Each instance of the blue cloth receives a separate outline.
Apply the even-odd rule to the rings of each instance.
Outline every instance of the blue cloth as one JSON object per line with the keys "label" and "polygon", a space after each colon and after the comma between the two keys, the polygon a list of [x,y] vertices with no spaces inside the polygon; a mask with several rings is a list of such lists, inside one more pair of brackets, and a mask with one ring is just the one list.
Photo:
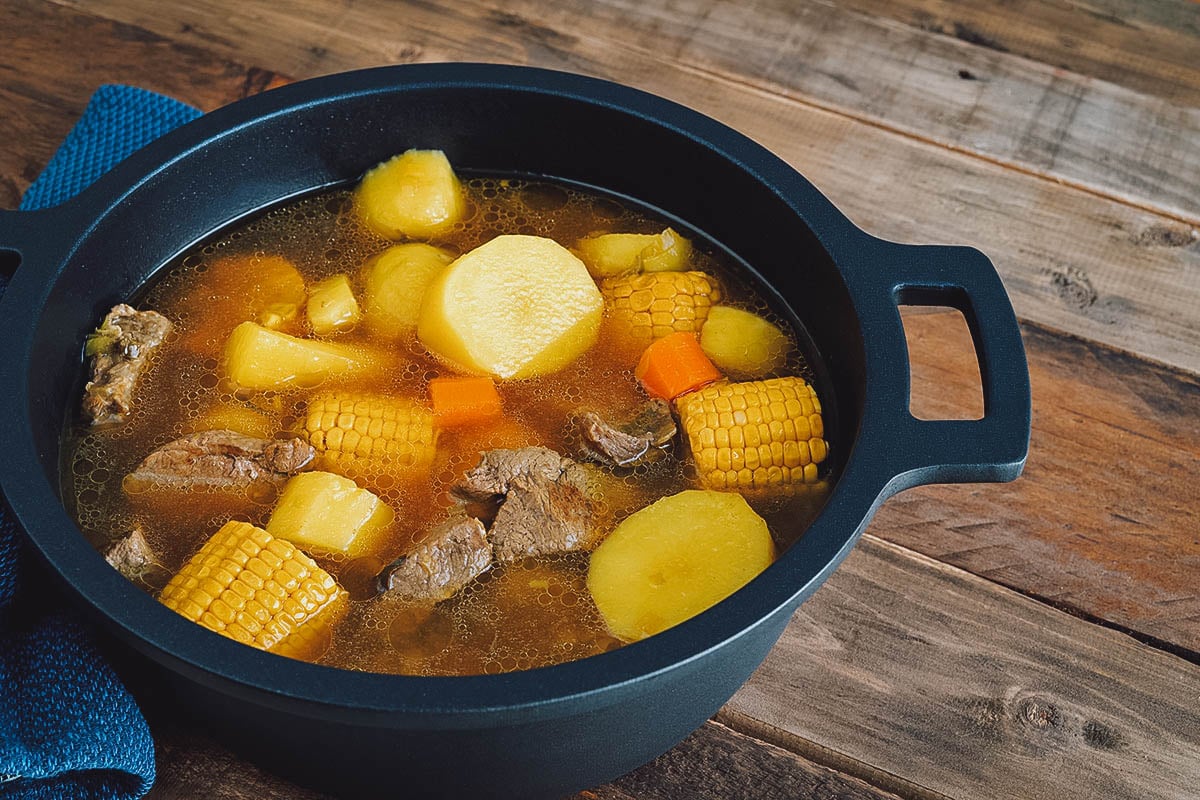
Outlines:
{"label": "blue cloth", "polygon": [[[0,503],[0,798],[7,800],[110,800],[141,797],[151,786],[155,776],[154,747],[149,728],[130,694],[98,653],[88,627],[62,603],[45,597],[44,581],[20,580],[38,567],[22,554],[23,536],[6,506]],[[59,204],[85,188],[120,161],[165,132],[200,115],[199,111],[175,100],[134,87],[106,85],[97,89],[81,118],[46,167],[24,196],[20,208],[28,210]],[[35,589],[41,592],[34,603],[28,597]],[[0,276],[0,294],[7,286]]]}

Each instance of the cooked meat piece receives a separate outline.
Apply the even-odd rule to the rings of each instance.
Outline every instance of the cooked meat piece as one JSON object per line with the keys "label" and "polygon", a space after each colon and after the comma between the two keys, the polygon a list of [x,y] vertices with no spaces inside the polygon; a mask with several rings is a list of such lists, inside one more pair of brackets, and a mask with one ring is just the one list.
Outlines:
{"label": "cooked meat piece", "polygon": [[279,481],[305,467],[315,456],[314,447],[298,438],[279,440],[254,438],[226,430],[211,430],[191,434],[166,444],[148,455],[126,480],[138,486],[157,486],[178,489],[243,487],[260,480]]}
{"label": "cooked meat piece", "polygon": [[163,588],[172,576],[158,561],[156,555],[146,540],[143,529],[136,525],[127,535],[113,542],[105,553],[105,558],[110,565],[128,579],[156,590]]}
{"label": "cooked meat piece", "polygon": [[594,520],[595,509],[589,497],[586,472],[580,464],[544,447],[528,447],[515,450],[494,450],[483,453],[480,462],[454,489],[455,495],[466,500],[483,500],[500,496],[502,500],[490,530],[496,560],[502,563],[517,561],[525,557],[584,549],[592,545],[598,533]]}
{"label": "cooked meat piece", "polygon": [[411,600],[441,601],[453,596],[472,580],[489,568],[492,562],[492,546],[482,523],[473,517],[461,517],[449,520],[433,530],[430,536],[413,551],[384,568],[378,579],[379,589],[384,594]]}
{"label": "cooked meat piece", "polygon": [[139,577],[147,568],[155,562],[155,557],[140,527],[135,526],[129,534],[113,543],[105,554],[105,558],[110,565],[131,580]]}
{"label": "cooked meat piece", "polygon": [[584,445],[585,454],[598,462],[619,467],[631,467],[654,461],[661,457],[676,434],[676,426],[668,405],[664,401],[654,400],[646,405],[633,420],[623,425],[614,425],[593,412],[585,412],[579,415],[578,422]]}
{"label": "cooked meat piece", "polygon": [[91,378],[86,385],[82,409],[94,424],[122,422],[131,410],[135,386],[152,350],[161,344],[172,328],[172,323],[156,311],[138,311],[125,304],[119,304],[113,307],[100,326],[87,340],[87,353],[93,356]]}

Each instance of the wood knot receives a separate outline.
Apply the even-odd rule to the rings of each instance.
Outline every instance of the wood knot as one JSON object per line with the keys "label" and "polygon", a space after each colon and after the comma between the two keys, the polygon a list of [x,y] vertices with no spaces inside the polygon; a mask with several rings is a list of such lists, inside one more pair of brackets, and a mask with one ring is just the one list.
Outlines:
{"label": "wood knot", "polygon": [[1119,750],[1124,744],[1124,739],[1118,731],[1096,720],[1087,720],[1082,727],[1082,733],[1085,744],[1093,748],[1103,750]]}
{"label": "wood knot", "polygon": [[1200,239],[1200,232],[1194,229],[1160,224],[1154,224],[1144,229],[1132,238],[1133,243],[1140,246],[1173,247],[1182,247],[1187,246]]}
{"label": "wood knot", "polygon": [[1035,730],[1042,731],[1061,728],[1064,723],[1063,715],[1056,705],[1036,698],[1026,698],[1019,704],[1018,713],[1018,719],[1027,726]]}
{"label": "wood knot", "polygon": [[1065,271],[1055,270],[1050,272],[1051,285],[1060,300],[1069,307],[1082,311],[1087,309],[1095,303],[1098,298],[1098,294],[1085,273],[1076,267],[1068,267]]}

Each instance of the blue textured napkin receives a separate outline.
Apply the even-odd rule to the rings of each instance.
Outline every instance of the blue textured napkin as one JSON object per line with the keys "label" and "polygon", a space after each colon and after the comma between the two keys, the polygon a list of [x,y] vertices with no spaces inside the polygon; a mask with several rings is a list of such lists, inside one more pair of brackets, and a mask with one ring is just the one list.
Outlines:
{"label": "blue textured napkin", "polygon": [[[146,723],[132,697],[97,652],[88,629],[73,611],[39,597],[37,602],[22,602],[36,587],[22,587],[20,578],[35,565],[23,565],[23,536],[6,506],[0,503],[0,798],[27,800],[111,800],[142,797],[153,783],[155,772],[153,740]],[[37,180],[25,194],[19,208],[29,210],[60,204],[83,189],[127,156],[169,130],[199,116],[200,111],[172,99],[134,87],[105,84],[96,91],[80,119]],[[0,295],[7,283],[0,275]]]}

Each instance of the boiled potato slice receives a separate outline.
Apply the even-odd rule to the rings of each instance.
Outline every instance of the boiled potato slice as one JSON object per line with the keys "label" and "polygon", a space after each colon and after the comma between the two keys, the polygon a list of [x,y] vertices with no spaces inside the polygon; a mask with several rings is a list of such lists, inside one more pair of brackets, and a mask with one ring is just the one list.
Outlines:
{"label": "boiled potato slice", "polygon": [[700,347],[717,367],[730,376],[740,379],[755,379],[763,377],[783,367],[791,344],[782,330],[762,317],[747,311],[727,306],[714,306],[709,310],[707,318],[701,330]]}
{"label": "boiled potato slice", "polygon": [[339,554],[354,558],[370,553],[377,547],[380,535],[394,518],[394,511],[370,491],[360,488],[350,479],[332,473],[315,471],[298,474],[289,480],[266,526],[266,530],[274,536],[287,540],[308,552],[323,555]]}
{"label": "boiled potato slice", "polygon": [[393,240],[431,237],[445,232],[463,217],[466,206],[460,185],[444,153],[439,150],[414,150],[406,152],[378,165],[365,174],[356,192],[357,204],[367,224],[382,236]]}
{"label": "boiled potato slice", "polygon": [[357,349],[338,344],[302,339],[268,329],[251,322],[243,322],[234,329],[225,346],[224,359],[226,373],[238,387],[256,390],[283,388],[295,386],[308,387],[317,385],[327,378],[356,372],[372,366],[366,355]]}
{"label": "boiled potato slice", "polygon": [[622,233],[603,234],[586,237],[576,242],[576,250],[593,276],[601,278],[615,276],[634,271],[677,271],[686,269],[691,252],[691,242],[669,227],[659,234],[644,234]]}
{"label": "boiled potato slice", "polygon": [[739,493],[689,490],[662,499],[624,519],[591,555],[587,583],[590,592],[611,633],[626,641],[640,640],[680,623],[706,610],[742,587],[774,561],[774,545],[765,521],[754,512]]}
{"label": "boiled potato slice", "polygon": [[502,235],[460,257],[430,284],[424,297],[417,334],[428,349],[464,371],[505,379],[522,378],[554,372],[572,362],[596,341],[603,311],[603,298],[581,260],[550,238],[525,235]]}
{"label": "boiled potato slice", "polygon": [[363,267],[364,285],[364,312],[366,325],[373,333],[390,338],[397,338],[416,329],[420,313],[422,299],[429,284],[455,258],[450,252],[424,243],[409,243],[391,247],[369,260]]}
{"label": "boiled potato slice", "polygon": [[310,292],[306,309],[307,316],[314,332],[319,335],[326,335],[351,328],[357,323],[361,315],[347,275],[338,274],[320,282],[313,286]]}

